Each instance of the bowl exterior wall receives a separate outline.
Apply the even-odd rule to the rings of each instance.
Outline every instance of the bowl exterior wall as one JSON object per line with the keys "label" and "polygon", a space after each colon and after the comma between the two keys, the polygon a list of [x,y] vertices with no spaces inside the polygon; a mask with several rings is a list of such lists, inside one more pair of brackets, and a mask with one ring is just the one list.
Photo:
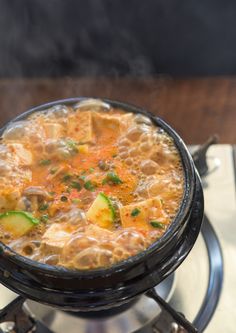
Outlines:
{"label": "bowl exterior wall", "polygon": [[[102,269],[88,272],[70,271],[66,269],[53,267],[38,263],[18,255],[0,242],[0,280],[5,286],[26,297],[46,304],[56,306],[64,309],[86,311],[93,309],[100,310],[120,305],[131,300],[159,283],[176,269],[188,254],[194,244],[199,233],[203,216],[204,206],[203,194],[200,180],[190,156],[181,138],[175,133],[173,129],[162,120],[137,107],[114,101],[104,100],[113,106],[118,107],[130,112],[141,113],[151,118],[155,124],[165,129],[174,140],[182,158],[185,175],[185,196],[179,213],[171,226],[164,236],[147,250],[138,255],[107,269]],[[43,110],[54,105],[61,104],[71,105],[81,100],[80,98],[58,101],[35,108],[21,115],[14,120],[22,120],[35,111]]]}

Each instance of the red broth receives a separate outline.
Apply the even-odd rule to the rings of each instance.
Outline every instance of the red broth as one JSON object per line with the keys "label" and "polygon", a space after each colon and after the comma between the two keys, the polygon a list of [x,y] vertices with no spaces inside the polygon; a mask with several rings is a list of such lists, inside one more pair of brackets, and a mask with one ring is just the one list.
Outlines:
{"label": "red broth", "polygon": [[72,269],[92,269],[110,266],[144,250],[163,235],[177,213],[183,194],[183,171],[181,159],[172,139],[164,131],[153,124],[149,118],[139,114],[128,113],[110,106],[100,101],[86,100],[72,107],[58,105],[42,112],[35,113],[23,121],[12,123],[3,134],[0,146],[0,177],[2,186],[0,192],[0,240],[22,255],[43,263],[62,266]]}

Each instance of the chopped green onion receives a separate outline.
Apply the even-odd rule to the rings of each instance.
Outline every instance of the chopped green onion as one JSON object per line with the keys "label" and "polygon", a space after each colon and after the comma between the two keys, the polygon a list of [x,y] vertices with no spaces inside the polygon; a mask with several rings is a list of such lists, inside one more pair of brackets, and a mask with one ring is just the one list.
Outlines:
{"label": "chopped green onion", "polygon": [[56,168],[52,168],[50,171],[50,175],[51,173],[52,175],[56,173],[58,169],[59,168],[54,167]]}
{"label": "chopped green onion", "polygon": [[66,140],[66,144],[68,147],[69,148],[74,152],[78,153],[78,151],[79,151],[77,147],[78,143],[75,141],[71,139],[67,139],[69,140]]}
{"label": "chopped green onion", "polygon": [[131,216],[134,217],[140,214],[140,210],[138,208],[134,208],[131,213]]}
{"label": "chopped green onion", "polygon": [[49,205],[46,203],[44,204],[42,204],[39,208],[40,211],[43,211],[48,209]]}
{"label": "chopped green onion", "polygon": [[122,184],[123,182],[116,173],[112,172],[109,172],[103,180],[102,183],[103,185],[107,183],[110,183],[115,185]]}
{"label": "chopped green onion", "polygon": [[65,182],[69,181],[70,180],[72,176],[70,174],[66,174],[62,177],[62,181]]}
{"label": "chopped green onion", "polygon": [[75,181],[74,180],[71,184],[71,187],[78,190],[79,192],[81,189],[82,188],[80,183]]}
{"label": "chopped green onion", "polygon": [[91,167],[90,169],[89,167],[89,171],[92,172],[95,170],[95,169]]}
{"label": "chopped green onion", "polygon": [[50,164],[51,164],[51,160],[47,159],[43,159],[39,161],[39,165],[42,166],[46,166]]}
{"label": "chopped green onion", "polygon": [[150,221],[150,225],[155,228],[164,229],[165,227],[166,226],[162,223],[157,221]]}
{"label": "chopped green onion", "polygon": [[69,199],[65,196],[61,196],[60,200],[63,202],[67,202],[68,200]]}
{"label": "chopped green onion", "polygon": [[84,187],[85,189],[90,191],[94,191],[94,190],[96,186],[89,180],[84,183]]}
{"label": "chopped green onion", "polygon": [[45,214],[40,217],[40,221],[44,222],[48,222],[47,221],[49,217],[49,215],[47,214]]}

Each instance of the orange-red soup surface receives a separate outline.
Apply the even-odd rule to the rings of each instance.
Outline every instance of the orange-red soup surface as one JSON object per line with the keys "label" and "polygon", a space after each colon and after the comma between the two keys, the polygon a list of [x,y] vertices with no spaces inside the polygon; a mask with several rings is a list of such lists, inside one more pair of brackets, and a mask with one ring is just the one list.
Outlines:
{"label": "orange-red soup surface", "polygon": [[75,269],[85,270],[111,266],[146,249],[164,234],[177,213],[182,200],[184,179],[181,159],[172,139],[164,130],[154,125],[150,119],[140,114],[128,113],[97,100],[85,100],[73,106],[58,105],[42,112],[34,113],[26,119],[10,124],[3,133],[0,146],[0,179],[2,185],[0,191],[0,240],[22,255],[43,263]]}

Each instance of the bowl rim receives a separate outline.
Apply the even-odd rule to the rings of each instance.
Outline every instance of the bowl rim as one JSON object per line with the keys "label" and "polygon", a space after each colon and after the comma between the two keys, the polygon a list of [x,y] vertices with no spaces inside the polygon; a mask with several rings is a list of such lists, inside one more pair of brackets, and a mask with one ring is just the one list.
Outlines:
{"label": "bowl rim", "polygon": [[109,104],[115,108],[120,108],[126,112],[130,112],[142,114],[152,120],[152,123],[157,126],[163,128],[166,133],[172,138],[181,158],[184,174],[184,190],[181,204],[176,215],[163,235],[156,241],[143,251],[137,254],[106,268],[99,268],[91,270],[86,270],[70,269],[60,266],[54,266],[38,262],[23,256],[17,253],[8,246],[1,242],[0,243],[0,257],[4,253],[10,261],[20,263],[22,267],[33,269],[37,269],[42,273],[55,276],[62,277],[62,273],[65,278],[88,278],[92,279],[98,277],[111,275],[129,269],[129,267],[134,266],[144,260],[148,256],[153,254],[158,255],[158,251],[166,245],[178,232],[180,222],[185,220],[191,208],[195,184],[195,176],[194,165],[190,154],[183,140],[170,125],[163,120],[145,109],[132,104],[115,100],[99,97],[75,97],[57,100],[56,100],[33,107],[14,118],[4,125],[0,130],[0,136],[10,124],[15,122],[24,120],[33,113],[40,111],[46,111],[50,108],[57,105],[64,105],[69,106],[88,99],[98,100]]}

